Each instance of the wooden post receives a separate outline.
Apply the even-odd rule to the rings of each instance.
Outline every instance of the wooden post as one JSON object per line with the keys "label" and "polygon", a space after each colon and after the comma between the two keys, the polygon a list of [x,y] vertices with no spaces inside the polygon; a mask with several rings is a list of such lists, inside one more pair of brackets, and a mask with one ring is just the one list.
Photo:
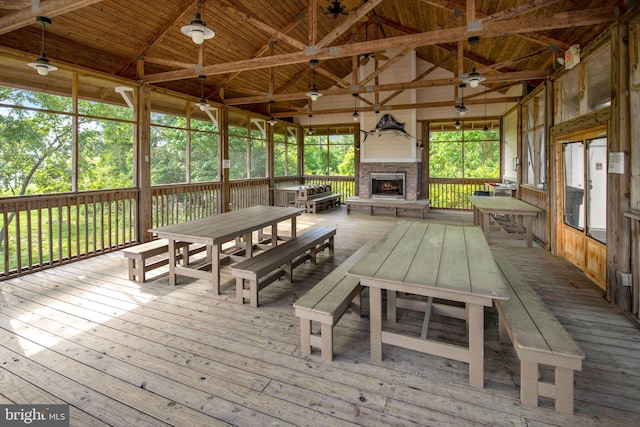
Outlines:
{"label": "wooden post", "polygon": [[136,135],[136,145],[134,149],[136,161],[136,168],[135,172],[136,182],[135,184],[139,191],[139,195],[137,205],[137,237],[140,242],[145,242],[151,240],[152,234],[147,232],[148,228],[152,228],[152,201],[151,182],[150,149],[151,134],[150,129],[150,117],[151,105],[150,90],[147,86],[143,86],[138,89],[137,105],[136,112],[138,124]]}

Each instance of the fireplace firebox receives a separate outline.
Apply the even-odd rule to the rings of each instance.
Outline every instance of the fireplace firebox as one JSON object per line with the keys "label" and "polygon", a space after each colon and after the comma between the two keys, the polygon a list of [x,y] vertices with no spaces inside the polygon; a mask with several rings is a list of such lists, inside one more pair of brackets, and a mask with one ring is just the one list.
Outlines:
{"label": "fireplace firebox", "polygon": [[370,182],[371,198],[405,199],[405,173],[371,173],[370,176],[371,184]]}

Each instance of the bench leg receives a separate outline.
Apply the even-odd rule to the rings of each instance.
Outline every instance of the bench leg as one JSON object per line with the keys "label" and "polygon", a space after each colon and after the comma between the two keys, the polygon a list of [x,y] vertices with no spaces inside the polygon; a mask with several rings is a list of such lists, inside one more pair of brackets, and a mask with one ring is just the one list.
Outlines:
{"label": "bench leg", "polygon": [[537,407],[538,405],[538,363],[531,361],[521,360],[521,403]]}
{"label": "bench leg", "polygon": [[236,277],[236,299],[237,303],[242,304],[244,303],[244,279],[239,277]]}
{"label": "bench leg", "polygon": [[396,291],[386,290],[387,300],[387,319],[389,322],[396,323],[397,321],[396,298]]}
{"label": "bench leg", "polygon": [[311,320],[302,318],[301,317],[300,322],[301,353],[306,354],[311,354],[311,332],[312,324]]}
{"label": "bench leg", "polygon": [[557,411],[569,414],[573,414],[574,400],[574,372],[572,369],[556,367],[555,372],[556,395],[555,404],[555,408]]}
{"label": "bench leg", "polygon": [[135,271],[135,260],[131,258],[129,258],[128,261],[128,279],[133,281],[134,279],[135,281],[134,269]]}
{"label": "bench leg", "polygon": [[352,315],[354,319],[360,319],[362,314],[362,301],[361,292],[358,292],[354,297],[351,304],[352,311]]}
{"label": "bench leg", "polygon": [[258,307],[258,284],[257,280],[249,280],[250,304],[253,307]]}
{"label": "bench leg", "polygon": [[321,323],[321,343],[322,341],[321,356],[324,361],[332,362],[333,358],[333,326],[330,324]]}
{"label": "bench leg", "polygon": [[506,320],[502,318],[504,317],[501,315],[499,315],[499,341],[502,343],[509,343],[510,341],[506,327]]}

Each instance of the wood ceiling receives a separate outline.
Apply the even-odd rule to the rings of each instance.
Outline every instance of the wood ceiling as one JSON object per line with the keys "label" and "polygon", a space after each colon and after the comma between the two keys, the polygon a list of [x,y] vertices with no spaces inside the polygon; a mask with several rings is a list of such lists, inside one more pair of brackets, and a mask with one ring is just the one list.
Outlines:
{"label": "wood ceiling", "polygon": [[[322,0],[285,1],[251,0],[103,0],[0,0],[0,52],[26,52],[30,62],[39,55],[41,48],[41,28],[35,21],[35,16],[48,16],[53,22],[46,30],[46,53],[52,63],[62,68],[67,64],[96,70],[129,79],[139,80],[200,98],[201,92],[200,74],[206,74],[205,98],[265,114],[269,107],[279,116],[301,111],[309,100],[305,95],[312,81],[310,59],[319,59],[315,83],[324,94],[350,94],[356,87],[359,91],[392,90],[456,84],[476,64],[478,71],[487,77],[486,85],[496,91],[526,81],[535,86],[553,71],[555,59],[573,44],[587,45],[624,13],[631,1],[597,0],[574,1],[568,0],[348,0],[337,2]],[[351,77],[364,53],[392,51],[404,54],[415,48],[418,58],[452,71],[454,78],[430,80],[428,75],[389,87],[376,87],[375,80],[357,87]],[[194,18],[199,7],[208,27],[215,31],[215,37],[198,46],[179,31]],[[467,42],[470,36],[480,36],[479,44],[472,46]],[[334,6],[344,7],[344,14],[327,12]],[[24,66],[29,78],[38,79],[33,70]],[[396,59],[392,56],[390,61],[378,61],[380,68]]]}

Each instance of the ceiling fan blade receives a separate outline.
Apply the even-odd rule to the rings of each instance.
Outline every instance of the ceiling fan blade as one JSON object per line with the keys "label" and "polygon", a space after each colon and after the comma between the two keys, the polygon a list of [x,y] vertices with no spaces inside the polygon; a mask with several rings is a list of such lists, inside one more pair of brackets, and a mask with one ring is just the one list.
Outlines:
{"label": "ceiling fan blade", "polygon": [[374,58],[377,60],[381,60],[386,61],[390,59],[388,56],[387,56],[382,52],[374,52]]}
{"label": "ceiling fan blade", "polygon": [[369,61],[370,56],[367,54],[366,54],[360,58],[360,64],[361,66],[365,66]]}

